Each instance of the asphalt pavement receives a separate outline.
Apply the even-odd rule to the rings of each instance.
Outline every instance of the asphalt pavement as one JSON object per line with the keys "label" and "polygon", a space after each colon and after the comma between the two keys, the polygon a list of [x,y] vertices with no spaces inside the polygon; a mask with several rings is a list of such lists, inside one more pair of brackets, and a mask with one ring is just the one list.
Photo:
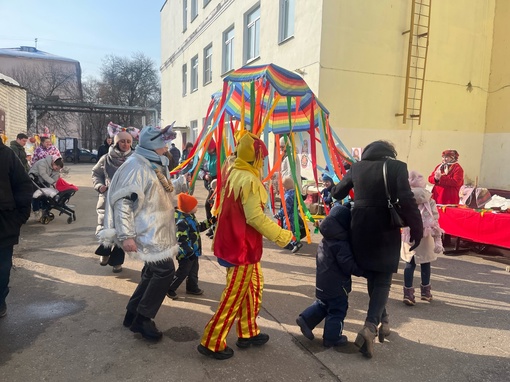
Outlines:
{"label": "asphalt pavement", "polygon": [[[211,240],[203,234],[204,253],[200,260],[200,287],[206,291],[202,296],[185,295],[184,285],[178,290],[179,300],[166,299],[155,320],[164,337],[159,343],[148,342],[122,326],[125,306],[139,279],[142,263],[127,258],[123,272],[114,275],[111,267],[101,267],[94,251],[97,245],[95,237],[97,193],[93,190],[90,176],[92,164],[70,164],[67,180],[80,188],[69,204],[75,205],[77,220],[69,225],[64,215],[44,226],[33,218],[23,227],[20,244],[15,247],[7,316],[0,318],[0,381],[340,381],[344,382],[365,381],[400,381],[501,382],[510,380],[510,273],[506,269],[510,264],[510,258],[500,255],[482,255],[471,253],[458,256],[442,256],[432,264],[432,292],[435,299],[430,303],[419,301],[412,307],[402,304],[403,262],[395,276],[388,303],[392,332],[386,343],[375,343],[375,356],[370,360],[363,358],[353,343],[364,322],[367,303],[364,279],[354,278],[344,332],[350,341],[348,345],[338,349],[322,347],[322,326],[315,330],[315,340],[311,341],[303,336],[295,322],[296,316],[314,300],[315,254],[320,235],[312,234],[312,243],[304,245],[299,253],[293,254],[266,241],[262,264],[265,281],[263,303],[259,319],[261,329],[270,335],[270,341],[260,348],[239,349],[235,346],[236,334],[233,327],[227,341],[236,353],[230,360],[218,361],[202,356],[196,349],[205,325],[215,310],[225,281],[225,271],[217,263],[210,249]],[[202,183],[197,183],[196,195],[202,207],[206,196]],[[415,286],[419,286],[419,266],[415,275]],[[204,219],[205,213],[201,207],[197,216]]]}

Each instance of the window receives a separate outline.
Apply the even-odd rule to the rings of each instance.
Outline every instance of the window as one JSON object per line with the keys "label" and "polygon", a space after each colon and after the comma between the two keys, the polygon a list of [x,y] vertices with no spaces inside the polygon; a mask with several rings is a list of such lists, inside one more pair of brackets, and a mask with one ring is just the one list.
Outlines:
{"label": "window", "polygon": [[192,92],[197,90],[198,88],[198,55],[197,55],[191,59],[191,82],[190,91]]}
{"label": "window", "polygon": [[187,29],[187,0],[183,0],[183,31],[184,33]]}
{"label": "window", "polygon": [[246,27],[245,32],[246,39],[245,54],[245,63],[259,56],[260,32],[260,8],[258,5],[256,8],[246,14],[245,19],[245,23]]}
{"label": "window", "polygon": [[223,56],[222,69],[223,73],[233,70],[234,66],[233,64],[234,50],[234,27],[232,27],[223,32]]}
{"label": "window", "polygon": [[182,95],[183,97],[187,95],[187,64],[184,64],[182,67]]}
{"label": "window", "polygon": [[203,8],[204,8],[208,5],[211,0],[203,0]]}
{"label": "window", "polygon": [[198,15],[198,0],[191,0],[191,23]]}
{"label": "window", "polygon": [[210,44],[204,49],[203,60],[204,60],[203,65],[204,67],[203,80],[204,86],[212,81],[212,44]]}
{"label": "window", "polygon": [[198,136],[199,131],[198,130],[198,124],[197,120],[192,120],[190,123],[190,125],[191,141],[194,142]]}
{"label": "window", "polygon": [[290,37],[294,35],[294,22],[295,4],[295,0],[280,0],[280,13],[279,20],[280,18],[279,27],[279,42],[282,42]]}

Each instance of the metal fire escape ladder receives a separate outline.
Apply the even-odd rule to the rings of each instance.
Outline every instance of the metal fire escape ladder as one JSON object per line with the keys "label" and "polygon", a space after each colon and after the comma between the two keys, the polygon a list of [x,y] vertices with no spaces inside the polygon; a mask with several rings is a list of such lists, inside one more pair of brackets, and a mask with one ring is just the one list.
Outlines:
{"label": "metal fire escape ladder", "polygon": [[402,33],[404,35],[409,33],[409,42],[405,88],[404,105],[403,112],[395,115],[398,116],[403,116],[403,123],[405,124],[408,118],[418,120],[418,124],[421,123],[423,95],[429,39],[430,16],[432,0],[413,0],[412,3],[410,29]]}

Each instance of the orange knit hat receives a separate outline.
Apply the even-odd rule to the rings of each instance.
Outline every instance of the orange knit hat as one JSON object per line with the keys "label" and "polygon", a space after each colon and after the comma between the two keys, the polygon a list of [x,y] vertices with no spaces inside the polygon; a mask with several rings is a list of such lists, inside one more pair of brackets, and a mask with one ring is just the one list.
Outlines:
{"label": "orange knit hat", "polygon": [[189,213],[197,206],[198,202],[198,201],[194,196],[184,193],[180,193],[177,197],[177,206],[179,210],[185,213]]}

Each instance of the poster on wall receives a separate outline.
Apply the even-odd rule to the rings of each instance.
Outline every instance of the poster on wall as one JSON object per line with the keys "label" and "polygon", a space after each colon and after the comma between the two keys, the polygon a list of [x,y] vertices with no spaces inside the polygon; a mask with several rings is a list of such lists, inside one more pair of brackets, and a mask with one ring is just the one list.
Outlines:
{"label": "poster on wall", "polygon": [[309,144],[309,138],[303,134],[304,135],[296,136],[297,156],[300,163],[301,169],[301,176],[309,179],[313,179],[313,167],[312,165]]}
{"label": "poster on wall", "polygon": [[362,152],[362,148],[360,147],[353,147],[351,150],[351,154],[353,158],[357,161],[359,161],[361,158]]}

